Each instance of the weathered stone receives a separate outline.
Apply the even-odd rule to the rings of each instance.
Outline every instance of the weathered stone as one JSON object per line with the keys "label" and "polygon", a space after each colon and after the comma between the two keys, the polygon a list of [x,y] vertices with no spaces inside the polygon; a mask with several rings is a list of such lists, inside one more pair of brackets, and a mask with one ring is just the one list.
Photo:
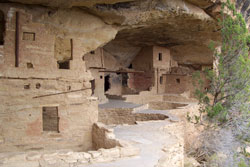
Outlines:
{"label": "weathered stone", "polygon": [[250,154],[250,146],[248,146],[245,148],[246,152],[246,153]]}
{"label": "weathered stone", "polygon": [[100,156],[101,156],[101,152],[97,151],[88,151],[88,153],[93,157],[91,158],[96,158]]}
{"label": "weathered stone", "polygon": [[84,159],[89,160],[91,158],[91,154],[85,152],[81,152],[82,156],[83,154]]}
{"label": "weathered stone", "polygon": [[33,153],[29,153],[26,158],[28,161],[37,161],[41,158],[41,154],[38,152],[31,152]]}
{"label": "weathered stone", "polygon": [[53,153],[49,154],[43,154],[42,157],[45,161],[48,161],[53,160],[57,157],[58,153]]}
{"label": "weathered stone", "polygon": [[140,149],[132,146],[128,147],[121,147],[120,149],[120,153],[121,157],[129,157],[139,155],[140,151]]}
{"label": "weathered stone", "polygon": [[1,167],[17,167],[15,166],[22,167],[40,167],[39,162],[35,161],[26,161],[20,162],[16,161],[18,162],[12,162],[5,164],[1,165]]}
{"label": "weathered stone", "polygon": [[116,148],[106,149],[99,149],[99,151],[101,151],[103,157],[108,158],[110,157],[111,158],[115,159],[119,157],[120,157],[120,148],[118,147],[114,147]]}
{"label": "weathered stone", "polygon": [[26,155],[24,154],[15,154],[17,155],[12,155],[8,157],[7,155],[3,160],[3,163],[7,163],[6,164],[10,163],[21,162],[26,161]]}
{"label": "weathered stone", "polygon": [[4,139],[3,136],[0,136],[0,144],[3,144],[4,143]]}

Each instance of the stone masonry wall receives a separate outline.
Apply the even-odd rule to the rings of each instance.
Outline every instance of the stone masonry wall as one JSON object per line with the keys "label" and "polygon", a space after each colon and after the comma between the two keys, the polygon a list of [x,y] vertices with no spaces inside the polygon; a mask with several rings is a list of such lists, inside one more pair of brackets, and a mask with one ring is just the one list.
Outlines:
{"label": "stone masonry wall", "polygon": [[[114,161],[120,158],[124,158],[129,157],[136,156],[140,153],[140,149],[134,146],[128,142],[115,139],[115,137],[113,133],[113,129],[109,129],[104,125],[100,123],[96,123],[98,124],[94,124],[94,129],[93,134],[100,135],[95,143],[101,144],[99,149],[95,151],[81,152],[76,152],[68,150],[46,151],[38,151],[20,152],[10,153],[8,154],[4,153],[0,153],[0,167],[11,167],[15,166],[24,167],[56,167],[54,166],[62,167],[66,167],[70,166],[73,167],[77,167],[80,165],[89,165],[94,163],[98,163]],[[110,145],[111,143],[106,141],[111,139],[117,144]],[[108,149],[104,149],[103,147],[108,147],[112,146],[112,147]],[[104,139],[105,143],[102,143]]]}
{"label": "stone masonry wall", "polygon": [[159,120],[163,120],[168,118],[167,116],[160,114],[150,114],[138,113],[134,113],[135,110],[133,109],[115,108],[117,109],[101,109],[99,110],[98,121],[104,123],[105,125],[118,124],[128,124],[133,125],[131,124],[136,124],[136,121],[142,121]]}
{"label": "stone masonry wall", "polygon": [[101,148],[103,148],[108,149],[113,148],[117,146],[121,146],[120,142],[119,141],[115,139],[115,136],[113,132],[113,129],[109,128],[111,129],[106,128],[104,124],[100,123],[95,123],[93,126],[93,131],[92,135],[93,141],[93,147],[97,150]]}
{"label": "stone masonry wall", "polygon": [[[112,39],[117,32],[110,26],[108,26],[96,17],[82,12],[72,11],[58,12],[57,14],[49,12],[45,8],[33,7],[27,8],[21,5],[10,4],[1,4],[0,9],[4,13],[5,21],[4,45],[0,45],[0,98],[1,102],[0,107],[0,151],[23,151],[36,150],[59,149],[71,149],[79,151],[88,150],[92,148],[92,125],[97,122],[98,114],[98,103],[95,99],[91,97],[91,86],[90,81],[94,78],[86,68],[82,56],[93,47],[97,47],[104,42]],[[58,111],[58,131],[43,131],[43,107],[57,107]],[[19,12],[19,49],[19,67],[15,67],[15,54],[16,12]],[[86,44],[86,33],[90,38],[93,33],[98,34],[100,31],[105,32],[100,39],[90,44]],[[69,64],[69,69],[59,69],[58,59],[64,60],[65,55],[70,55]],[[58,37],[64,40],[67,45],[66,51],[54,43]],[[87,25],[96,28],[87,32],[81,32],[75,23],[78,23],[81,28]],[[70,14],[72,15],[70,26],[61,24],[68,24],[67,19]],[[85,15],[80,20],[76,21],[77,17],[73,17],[74,14],[78,16]],[[64,17],[64,23],[59,21]],[[55,50],[59,55],[55,56]],[[84,24],[81,22],[84,17]],[[46,18],[48,20],[41,20]]]}
{"label": "stone masonry wall", "polygon": [[153,74],[147,73],[132,73],[128,74],[129,78],[128,79],[128,86],[129,88],[138,92],[141,91],[149,90],[150,88],[153,84]]}

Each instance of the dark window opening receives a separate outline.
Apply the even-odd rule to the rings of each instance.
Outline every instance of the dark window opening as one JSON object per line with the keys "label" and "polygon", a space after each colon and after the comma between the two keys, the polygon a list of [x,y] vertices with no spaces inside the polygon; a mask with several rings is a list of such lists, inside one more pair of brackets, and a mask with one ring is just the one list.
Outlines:
{"label": "dark window opening", "polygon": [[123,73],[122,76],[122,86],[127,87],[128,85],[128,74],[127,73]]}
{"label": "dark window opening", "polygon": [[5,26],[5,21],[4,14],[1,10],[0,12],[0,45],[4,45],[4,40]]}
{"label": "dark window opening", "polygon": [[103,76],[100,76],[100,79],[103,79]]}
{"label": "dark window opening", "polygon": [[66,61],[60,61],[56,62],[58,63],[58,68],[61,69],[70,69],[70,61],[68,60]]}
{"label": "dark window opening", "polygon": [[90,51],[90,54],[95,54],[95,51]]}
{"label": "dark window opening", "polygon": [[163,84],[163,77],[161,75],[160,80],[160,84]]}
{"label": "dark window opening", "polygon": [[131,63],[128,68],[131,69],[133,68],[133,65]]}
{"label": "dark window opening", "polygon": [[30,89],[30,84],[26,84],[28,85],[24,85],[24,89]]}
{"label": "dark window opening", "polygon": [[27,68],[30,69],[34,68],[32,63],[27,63]]}
{"label": "dark window opening", "polygon": [[29,32],[23,32],[23,40],[30,41],[35,41],[35,33]]}
{"label": "dark window opening", "polygon": [[95,87],[95,80],[92,80],[90,81],[91,85],[92,94],[91,95],[95,94],[94,93]]}
{"label": "dark window opening", "polygon": [[109,90],[110,88],[110,75],[106,75],[108,76],[105,76],[105,85],[104,86],[105,92]]}
{"label": "dark window opening", "polygon": [[43,131],[52,131],[60,133],[59,132],[59,122],[58,111],[58,107],[43,107],[42,120],[43,118]]}
{"label": "dark window opening", "polygon": [[159,53],[158,56],[158,60],[161,61],[162,61],[162,53]]}
{"label": "dark window opening", "polygon": [[176,80],[177,83],[180,83],[180,79],[178,77]]}
{"label": "dark window opening", "polygon": [[36,89],[40,89],[41,85],[40,83],[36,83]]}

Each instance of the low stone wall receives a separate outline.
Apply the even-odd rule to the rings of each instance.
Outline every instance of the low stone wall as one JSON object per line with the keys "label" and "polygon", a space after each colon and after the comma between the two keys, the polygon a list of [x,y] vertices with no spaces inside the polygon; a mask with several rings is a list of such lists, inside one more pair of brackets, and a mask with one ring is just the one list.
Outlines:
{"label": "low stone wall", "polygon": [[122,109],[99,109],[98,120],[98,121],[103,123],[107,125],[114,124],[135,124],[135,118],[132,114],[133,109],[124,109],[120,108]]}
{"label": "low stone wall", "polygon": [[176,103],[166,102],[162,101],[164,102],[153,101],[155,102],[151,102],[149,103],[149,107],[150,109],[159,110],[163,110],[176,109],[180,107],[183,107],[188,105],[186,104]]}
{"label": "low stone wall", "polygon": [[[130,143],[124,141],[120,141],[116,139],[113,133],[113,129],[109,129],[100,123],[96,123],[93,128],[93,135],[95,142],[95,146],[100,149],[96,151],[80,152],[75,152],[67,150],[61,150],[46,152],[40,152],[36,151],[28,152],[3,153],[0,153],[0,166],[3,167],[52,167],[76,167],[82,164],[86,165],[95,163],[108,162],[116,160],[120,158],[136,156],[140,153],[140,149],[131,145]],[[97,138],[97,135],[101,135]],[[103,149],[108,147],[109,149]],[[110,148],[109,147],[114,147]]]}
{"label": "low stone wall", "polygon": [[116,124],[127,124],[131,125],[136,124],[136,121],[142,121],[159,120],[164,120],[168,118],[168,116],[161,114],[152,114],[138,113],[134,113],[134,109],[129,109],[117,108],[115,109],[99,109],[98,121],[103,123],[107,125]]}
{"label": "low stone wall", "polygon": [[101,148],[108,149],[113,148],[117,146],[121,146],[120,142],[116,139],[115,140],[115,136],[113,132],[113,129],[109,128],[106,128],[104,124],[100,123],[96,123],[93,125],[92,138],[93,142],[93,146],[96,150]]}
{"label": "low stone wall", "polygon": [[172,102],[188,103],[193,102],[191,103],[196,103],[197,101],[198,100],[191,98],[185,96],[189,96],[190,95],[185,95],[185,93],[181,95],[173,94],[169,94],[163,95],[163,101]]}
{"label": "low stone wall", "polygon": [[157,95],[152,92],[148,91],[143,91],[142,93],[141,91],[139,95],[125,95],[122,97],[126,98],[126,102],[130,102],[138,104],[148,104],[149,102],[156,101],[163,101],[163,95]]}
{"label": "low stone wall", "polygon": [[98,151],[78,152],[64,151],[50,152],[44,153],[38,152],[16,153],[7,155],[6,153],[3,155],[0,154],[1,158],[0,159],[0,166],[3,167],[17,167],[15,166],[22,167],[64,167],[69,166],[73,167],[77,166],[81,164],[87,164],[105,162],[113,161],[119,159],[119,158],[135,156],[135,155],[139,154],[139,149],[135,148],[131,146],[132,147],[117,147],[109,149],[99,149]]}

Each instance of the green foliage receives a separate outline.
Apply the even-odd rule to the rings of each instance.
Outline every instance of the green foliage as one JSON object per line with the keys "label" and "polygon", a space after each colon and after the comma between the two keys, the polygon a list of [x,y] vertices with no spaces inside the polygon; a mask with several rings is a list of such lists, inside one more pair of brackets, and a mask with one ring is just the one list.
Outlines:
{"label": "green foliage", "polygon": [[249,157],[250,155],[250,153],[247,152],[245,146],[243,149],[243,154],[245,157]]}
{"label": "green foliage", "polygon": [[243,159],[242,158],[238,164],[238,167],[249,167],[247,165]]}
{"label": "green foliage", "polygon": [[[209,47],[213,49],[214,53],[215,65],[213,70],[207,69],[201,73],[202,72],[195,72],[193,75],[193,83],[196,88],[195,97],[199,100],[200,108],[200,115],[194,118],[197,123],[197,119],[201,120],[203,114],[206,113],[208,117],[212,119],[215,118],[222,123],[227,121],[230,115],[233,114],[230,112],[236,108],[241,110],[248,109],[245,105],[249,105],[248,103],[250,99],[250,61],[248,53],[249,48],[247,44],[250,43],[250,38],[246,24],[242,15],[237,12],[234,5],[228,0],[227,2],[222,4],[221,14],[221,18],[219,22],[221,29],[222,42],[220,50],[215,49],[215,44],[211,43]],[[207,79],[211,81],[210,84],[210,88],[207,90],[204,89],[204,77],[202,79],[202,75]],[[231,15],[225,13],[227,12],[231,13]]]}

